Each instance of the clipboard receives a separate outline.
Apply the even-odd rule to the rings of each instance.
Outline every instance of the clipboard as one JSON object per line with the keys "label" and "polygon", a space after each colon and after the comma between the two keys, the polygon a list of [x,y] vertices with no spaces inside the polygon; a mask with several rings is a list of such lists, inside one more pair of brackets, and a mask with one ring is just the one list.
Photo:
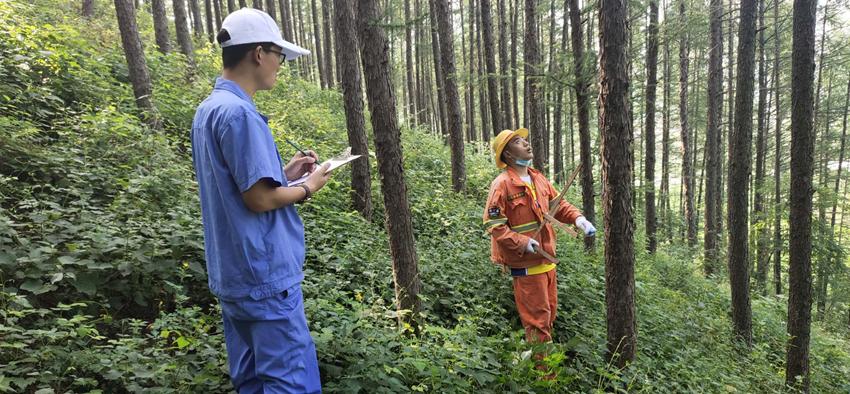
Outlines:
{"label": "clipboard", "polygon": [[[351,148],[349,145],[343,152],[336,156],[321,163],[319,167],[329,164],[329,166],[325,172],[326,174],[355,160],[361,157],[363,155],[351,155]],[[308,173],[300,178],[288,182],[288,186],[295,186],[306,181],[307,179],[312,173]]]}

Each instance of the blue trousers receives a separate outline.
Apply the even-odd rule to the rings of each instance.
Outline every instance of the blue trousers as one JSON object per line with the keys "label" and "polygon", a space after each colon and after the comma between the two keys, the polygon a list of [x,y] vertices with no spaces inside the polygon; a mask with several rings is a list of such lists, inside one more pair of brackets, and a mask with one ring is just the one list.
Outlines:
{"label": "blue trousers", "polygon": [[322,393],[315,346],[307,326],[300,283],[279,294],[260,300],[247,299],[235,301],[221,300],[225,339],[231,380],[237,392],[241,394],[270,393]]}

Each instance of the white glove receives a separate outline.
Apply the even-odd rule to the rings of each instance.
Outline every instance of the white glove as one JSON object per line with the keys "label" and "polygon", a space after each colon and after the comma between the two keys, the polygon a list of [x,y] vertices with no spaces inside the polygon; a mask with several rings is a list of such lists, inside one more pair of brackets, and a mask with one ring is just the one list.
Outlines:
{"label": "white glove", "polygon": [[526,247],[526,252],[531,253],[536,253],[536,252],[535,248],[539,247],[539,245],[538,241],[537,241],[532,238],[530,238],[528,243]]}
{"label": "white glove", "polygon": [[597,230],[584,216],[580,216],[580,217],[576,219],[575,223],[577,227],[584,231],[585,236],[594,236]]}

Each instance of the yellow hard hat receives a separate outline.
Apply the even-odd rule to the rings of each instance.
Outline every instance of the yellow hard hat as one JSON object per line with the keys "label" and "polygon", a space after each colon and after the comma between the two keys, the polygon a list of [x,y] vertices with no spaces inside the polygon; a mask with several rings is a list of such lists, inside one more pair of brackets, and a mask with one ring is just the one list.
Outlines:
{"label": "yellow hard hat", "polygon": [[504,130],[499,133],[492,142],[492,146],[495,162],[498,168],[504,168],[508,165],[501,160],[501,155],[507,143],[515,137],[521,137],[527,140],[529,132],[526,128],[520,128],[516,130]]}

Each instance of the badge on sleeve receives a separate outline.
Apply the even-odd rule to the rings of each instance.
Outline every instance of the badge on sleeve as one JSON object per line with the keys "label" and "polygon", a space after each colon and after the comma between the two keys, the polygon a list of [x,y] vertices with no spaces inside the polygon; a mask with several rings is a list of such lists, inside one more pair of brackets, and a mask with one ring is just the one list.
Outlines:
{"label": "badge on sleeve", "polygon": [[501,212],[500,213],[500,208],[496,206],[495,206],[488,208],[488,214],[490,218],[497,218],[500,216]]}

